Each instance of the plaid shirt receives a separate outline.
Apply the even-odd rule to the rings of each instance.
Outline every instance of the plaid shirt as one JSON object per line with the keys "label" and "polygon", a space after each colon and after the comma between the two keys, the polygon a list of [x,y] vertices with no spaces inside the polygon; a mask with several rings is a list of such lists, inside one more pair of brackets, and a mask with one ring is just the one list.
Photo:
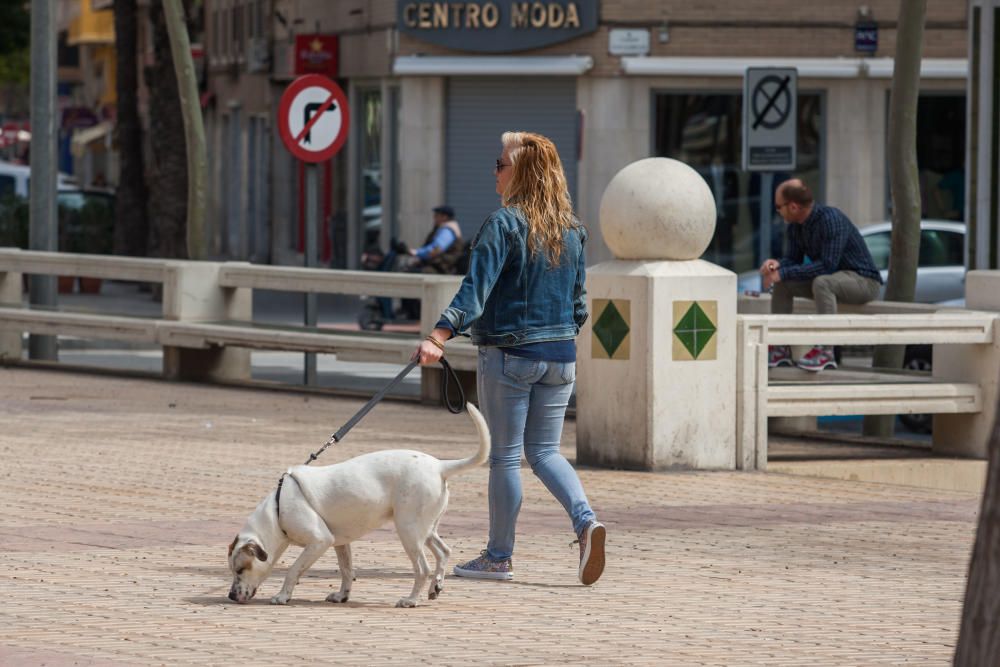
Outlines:
{"label": "plaid shirt", "polygon": [[[853,271],[862,276],[882,282],[881,276],[859,231],[845,214],[837,208],[815,204],[812,211],[803,224],[790,223],[787,230],[790,255],[780,261],[779,274],[782,281],[810,281],[816,277],[842,271]],[[807,255],[811,263],[802,263]]]}

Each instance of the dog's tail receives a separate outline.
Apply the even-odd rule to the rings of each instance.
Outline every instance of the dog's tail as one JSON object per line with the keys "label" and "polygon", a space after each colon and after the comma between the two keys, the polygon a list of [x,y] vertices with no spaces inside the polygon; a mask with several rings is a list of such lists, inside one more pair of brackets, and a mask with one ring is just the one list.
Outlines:
{"label": "dog's tail", "polygon": [[484,418],[478,409],[470,403],[466,403],[466,408],[470,418],[476,426],[479,438],[479,449],[474,455],[464,459],[441,461],[441,476],[446,480],[454,475],[479,466],[487,460],[490,449],[490,435],[488,427]]}

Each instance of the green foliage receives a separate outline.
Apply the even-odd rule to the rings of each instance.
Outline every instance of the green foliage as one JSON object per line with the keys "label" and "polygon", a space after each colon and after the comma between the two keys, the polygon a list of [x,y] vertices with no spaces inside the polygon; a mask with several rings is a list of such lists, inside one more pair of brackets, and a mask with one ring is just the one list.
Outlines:
{"label": "green foliage", "polygon": [[[30,75],[30,50],[26,47],[20,49],[4,52],[0,49],[0,83],[28,85]],[[0,37],[0,43],[2,43],[2,37]]]}
{"label": "green foliage", "polygon": [[[115,216],[114,196],[73,191],[69,192],[60,192],[58,208],[58,251],[92,254],[111,254],[113,249],[113,235]],[[29,245],[30,208],[28,200],[14,195],[0,198],[0,247],[16,247],[27,249]]]}
{"label": "green foliage", "polygon": [[113,247],[113,234],[115,214],[114,198],[90,193],[60,193],[60,204],[58,208],[59,224],[59,251],[92,254],[111,254]]}
{"label": "green foliage", "polygon": [[27,201],[15,195],[9,195],[0,199],[0,247],[16,247],[27,249],[29,241],[29,210]]}
{"label": "green foliage", "polygon": [[24,0],[0,0],[0,56],[24,50],[26,51],[29,44],[30,32],[30,15],[28,9],[29,4]]}

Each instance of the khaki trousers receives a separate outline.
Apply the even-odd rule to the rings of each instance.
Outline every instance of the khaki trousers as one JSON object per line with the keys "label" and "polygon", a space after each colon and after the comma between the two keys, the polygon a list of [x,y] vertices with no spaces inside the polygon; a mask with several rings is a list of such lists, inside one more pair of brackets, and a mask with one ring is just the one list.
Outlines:
{"label": "khaki trousers", "polygon": [[853,304],[863,304],[874,300],[879,294],[881,284],[875,279],[864,277],[853,271],[840,271],[835,273],[819,276],[810,281],[783,281],[774,285],[772,293],[771,310],[772,314],[788,314],[793,312],[793,298],[797,296],[814,299],[818,314],[836,314],[838,302]]}

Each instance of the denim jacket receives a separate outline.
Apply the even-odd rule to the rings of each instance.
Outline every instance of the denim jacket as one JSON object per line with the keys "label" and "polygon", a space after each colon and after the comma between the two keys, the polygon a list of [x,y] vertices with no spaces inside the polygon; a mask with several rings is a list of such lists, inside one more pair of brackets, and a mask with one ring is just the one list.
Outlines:
{"label": "denim jacket", "polygon": [[496,211],[487,218],[473,242],[469,270],[456,295],[441,317],[459,334],[471,333],[472,343],[484,346],[507,346],[575,338],[587,318],[585,282],[585,261],[584,246],[587,236],[582,224],[566,231],[559,265],[551,268],[544,250],[533,256],[527,244],[527,224],[520,209],[507,207]]}

